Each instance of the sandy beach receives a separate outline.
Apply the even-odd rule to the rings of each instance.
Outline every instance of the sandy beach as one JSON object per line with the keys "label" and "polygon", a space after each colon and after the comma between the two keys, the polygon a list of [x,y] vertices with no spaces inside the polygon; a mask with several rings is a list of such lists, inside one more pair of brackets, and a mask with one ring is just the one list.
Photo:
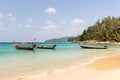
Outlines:
{"label": "sandy beach", "polygon": [[119,77],[120,71],[120,55],[118,56],[114,56],[98,59],[96,60],[92,63],[86,65],[72,66],[71,68],[67,69],[61,69],[57,71],[46,73],[45,73],[41,75],[36,75],[24,77],[22,77],[15,80],[106,80],[104,79],[109,80],[120,80],[120,75]]}
{"label": "sandy beach", "polygon": [[120,64],[119,66],[120,62],[120,56],[113,56],[111,57],[103,58],[95,61],[91,64],[87,65],[94,68],[98,70],[104,71],[117,69],[120,68]]}

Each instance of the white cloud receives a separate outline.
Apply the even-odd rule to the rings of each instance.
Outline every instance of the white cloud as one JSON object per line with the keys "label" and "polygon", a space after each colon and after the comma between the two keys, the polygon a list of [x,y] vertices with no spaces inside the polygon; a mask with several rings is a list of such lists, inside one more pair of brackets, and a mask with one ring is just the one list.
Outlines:
{"label": "white cloud", "polygon": [[54,29],[58,27],[54,24],[49,24],[45,27],[43,28],[46,29]]}
{"label": "white cloud", "polygon": [[16,18],[12,13],[8,13],[8,16],[10,20],[14,21]]}
{"label": "white cloud", "polygon": [[85,23],[83,20],[76,18],[74,18],[71,22],[72,25],[79,25]]}
{"label": "white cloud", "polygon": [[30,28],[34,27],[34,20],[30,18],[29,18],[25,21],[28,21],[24,24],[19,24],[16,26],[21,27]]}
{"label": "white cloud", "polygon": [[33,19],[29,18],[27,20],[29,23],[33,23],[35,21]]}
{"label": "white cloud", "polygon": [[57,13],[56,9],[54,8],[47,8],[45,12],[48,13],[53,14]]}
{"label": "white cloud", "polygon": [[31,24],[25,24],[25,28],[26,27],[30,28],[34,26]]}
{"label": "white cloud", "polygon": [[23,27],[23,24],[18,24],[18,27]]}
{"label": "white cloud", "polygon": [[42,27],[42,29],[56,29],[57,27],[57,25],[53,22],[49,20],[48,19],[46,26]]}
{"label": "white cloud", "polygon": [[29,28],[33,28],[33,24],[27,23],[25,24],[19,24],[16,26],[20,27]]}
{"label": "white cloud", "polygon": [[11,17],[14,15],[12,13],[8,13],[8,16]]}

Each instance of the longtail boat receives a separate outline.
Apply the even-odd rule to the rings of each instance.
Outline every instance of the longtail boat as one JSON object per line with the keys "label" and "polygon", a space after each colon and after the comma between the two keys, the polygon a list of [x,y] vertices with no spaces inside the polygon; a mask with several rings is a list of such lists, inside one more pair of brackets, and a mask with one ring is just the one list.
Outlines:
{"label": "longtail boat", "polygon": [[27,50],[34,50],[34,46],[35,48],[34,44],[33,46],[22,46],[14,42],[14,45],[16,49]]}
{"label": "longtail boat", "polygon": [[51,45],[53,46],[36,46],[36,48],[43,49],[55,49],[56,45]]}
{"label": "longtail boat", "polygon": [[107,49],[107,46],[102,47],[98,47],[88,46],[83,46],[81,45],[80,44],[81,48],[90,49]]}

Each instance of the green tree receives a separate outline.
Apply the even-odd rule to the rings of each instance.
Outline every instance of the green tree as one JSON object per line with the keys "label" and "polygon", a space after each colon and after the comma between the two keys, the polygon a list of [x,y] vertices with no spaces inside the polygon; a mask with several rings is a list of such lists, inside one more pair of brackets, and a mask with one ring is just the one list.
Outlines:
{"label": "green tree", "polygon": [[109,16],[107,17],[106,17],[101,20],[97,20],[95,24],[92,26],[88,27],[88,29],[85,29],[81,35],[79,35],[72,40],[78,40],[82,41],[87,40],[91,40],[106,41],[113,41],[120,42],[120,17]]}

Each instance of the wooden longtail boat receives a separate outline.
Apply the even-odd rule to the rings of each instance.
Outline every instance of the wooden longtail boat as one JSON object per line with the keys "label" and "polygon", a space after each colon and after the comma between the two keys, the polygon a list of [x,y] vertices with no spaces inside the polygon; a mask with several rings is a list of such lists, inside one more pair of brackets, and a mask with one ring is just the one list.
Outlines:
{"label": "wooden longtail boat", "polygon": [[16,43],[14,42],[16,41],[13,42],[16,49],[27,50],[34,50],[34,46],[35,48],[34,44],[33,46],[22,46]]}
{"label": "wooden longtail boat", "polygon": [[36,46],[36,48],[43,49],[55,49],[56,45],[51,45],[53,46]]}
{"label": "wooden longtail boat", "polygon": [[14,44],[14,45],[16,49],[27,50],[34,50],[34,47],[25,46],[21,46],[17,44]]}
{"label": "wooden longtail boat", "polygon": [[107,46],[102,47],[98,47],[88,46],[83,46],[81,45],[80,44],[81,48],[90,49],[107,49]]}

